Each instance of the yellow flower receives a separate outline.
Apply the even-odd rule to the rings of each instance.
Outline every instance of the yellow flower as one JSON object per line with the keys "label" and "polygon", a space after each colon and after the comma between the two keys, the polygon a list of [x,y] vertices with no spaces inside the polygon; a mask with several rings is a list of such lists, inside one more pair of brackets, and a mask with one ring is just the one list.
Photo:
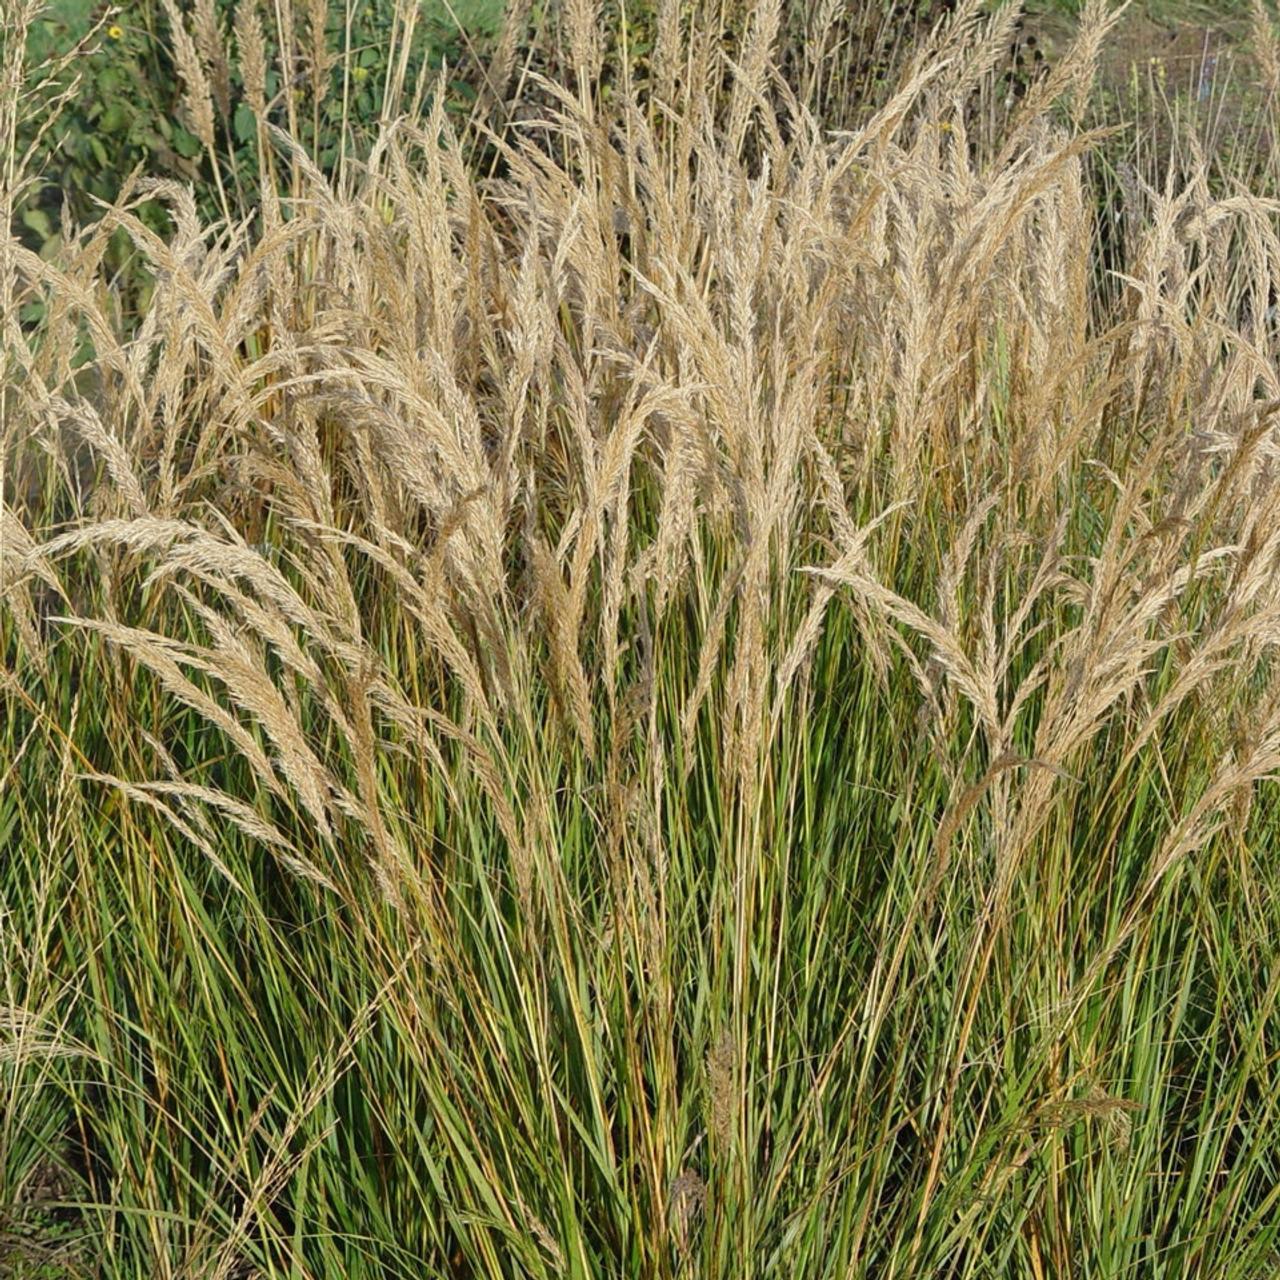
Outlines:
{"label": "yellow flower", "polygon": [[111,40],[118,41],[122,39],[124,35],[123,29],[118,25],[112,24],[107,30],[107,35]]}
{"label": "yellow flower", "polygon": [[362,82],[368,77],[368,69],[362,66],[357,66],[352,70],[352,75],[357,83]]}

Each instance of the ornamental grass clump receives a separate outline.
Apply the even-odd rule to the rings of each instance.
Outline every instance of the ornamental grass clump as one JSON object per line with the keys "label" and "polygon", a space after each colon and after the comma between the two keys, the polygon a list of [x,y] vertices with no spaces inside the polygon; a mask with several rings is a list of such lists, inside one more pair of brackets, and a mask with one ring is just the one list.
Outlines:
{"label": "ornamental grass clump", "polygon": [[[660,3],[653,67],[600,85],[602,16],[585,0],[565,9],[563,79],[521,73],[518,37],[502,46],[502,109],[388,118],[371,150],[331,182],[253,90],[278,197],[208,223],[187,187],[142,178],[50,259],[4,245],[2,870],[0,1228],[72,1274],[183,1276],[1069,1276],[1261,1277],[1280,1265],[1276,1068],[1280,854],[1273,804],[1280,757],[1280,503],[1276,467],[1279,332],[1252,322],[1280,280],[1275,200],[1246,186],[1215,192],[1202,174],[1141,191],[1117,278],[1097,272],[1087,91],[1115,15],[1088,3],[1078,37],[987,140],[970,136],[962,104],[992,87],[1012,17],[966,4],[919,39],[893,93],[836,131],[773,63],[786,6],[753,6],[731,66],[710,13]],[[122,315],[102,260],[121,231],[152,284],[140,314]],[[261,19],[243,5],[232,26],[259,61]],[[191,56],[206,61],[218,20],[202,10]],[[143,198],[171,210],[167,236],[138,218]]]}

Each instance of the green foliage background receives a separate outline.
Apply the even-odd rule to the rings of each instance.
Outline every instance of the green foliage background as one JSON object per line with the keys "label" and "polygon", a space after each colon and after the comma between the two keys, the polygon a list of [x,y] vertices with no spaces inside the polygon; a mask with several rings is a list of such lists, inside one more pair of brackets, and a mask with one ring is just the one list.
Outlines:
{"label": "green foliage background", "polygon": [[[75,59],[59,78],[65,89],[79,76],[79,87],[39,143],[32,170],[40,181],[19,212],[20,230],[28,244],[48,256],[59,245],[64,219],[79,225],[94,217],[100,202],[114,201],[131,172],[140,166],[146,174],[193,182],[206,212],[213,210],[213,186],[200,143],[184,124],[181,83],[172,59],[168,25],[161,6],[148,0],[130,0],[112,9],[91,0],[54,0],[29,34],[28,66],[45,67],[92,35],[86,56]],[[488,39],[501,23],[502,0],[426,0],[412,44],[408,70],[410,79],[462,61],[468,43]],[[352,90],[350,108],[353,133],[367,133],[380,112],[394,20],[395,0],[359,0],[351,6]],[[233,177],[251,197],[258,173],[254,122],[247,106],[233,97],[242,89],[236,57],[231,57],[233,106],[230,120],[218,121]],[[311,121],[302,121],[304,137],[322,171],[329,171],[336,159],[343,65],[339,56],[331,70],[331,90],[320,109],[318,145]],[[329,5],[329,49],[338,55],[344,47],[345,7]],[[234,5],[218,0],[219,16],[229,44]],[[29,118],[18,144],[24,150],[45,121]],[[463,102],[472,91],[464,80],[454,79],[451,86]],[[268,94],[279,90],[279,70],[268,69]],[[158,226],[163,214],[155,205],[143,215]]]}

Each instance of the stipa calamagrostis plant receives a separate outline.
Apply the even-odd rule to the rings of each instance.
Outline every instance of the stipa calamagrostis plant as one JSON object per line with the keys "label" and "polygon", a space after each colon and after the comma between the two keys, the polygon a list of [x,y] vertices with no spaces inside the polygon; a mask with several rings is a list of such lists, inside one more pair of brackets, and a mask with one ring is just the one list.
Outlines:
{"label": "stipa calamagrostis plant", "polygon": [[[1259,1275],[1275,1249],[1275,831],[1265,796],[1276,767],[1275,337],[1239,317],[1278,269],[1273,203],[1194,180],[1146,200],[1120,297],[1101,304],[1082,246],[1093,233],[1085,132],[1070,119],[1110,20],[1100,9],[995,147],[971,147],[957,105],[986,73],[1010,18],[965,8],[858,130],[832,135],[793,98],[784,134],[770,101],[781,10],[753,11],[734,89],[711,103],[712,62],[678,78],[666,108],[590,87],[601,52],[589,4],[569,13],[572,83],[540,82],[545,118],[487,142],[499,159],[482,179],[439,103],[425,121],[390,121],[361,173],[331,185],[271,119],[261,125],[295,186],[263,225],[205,224],[181,187],[140,185],[51,263],[9,247],[16,294],[48,303],[39,333],[11,332],[4,620],[6,733],[24,782],[3,810],[15,897],[69,989],[60,1035],[93,1051],[84,1074],[38,1108],[111,1274],[822,1275]],[[127,233],[157,279],[146,314],[128,329],[100,279],[104,236]],[[59,760],[65,839],[51,839],[36,805],[50,759]],[[170,202],[172,235],[148,232],[131,203],[145,192]]]}

